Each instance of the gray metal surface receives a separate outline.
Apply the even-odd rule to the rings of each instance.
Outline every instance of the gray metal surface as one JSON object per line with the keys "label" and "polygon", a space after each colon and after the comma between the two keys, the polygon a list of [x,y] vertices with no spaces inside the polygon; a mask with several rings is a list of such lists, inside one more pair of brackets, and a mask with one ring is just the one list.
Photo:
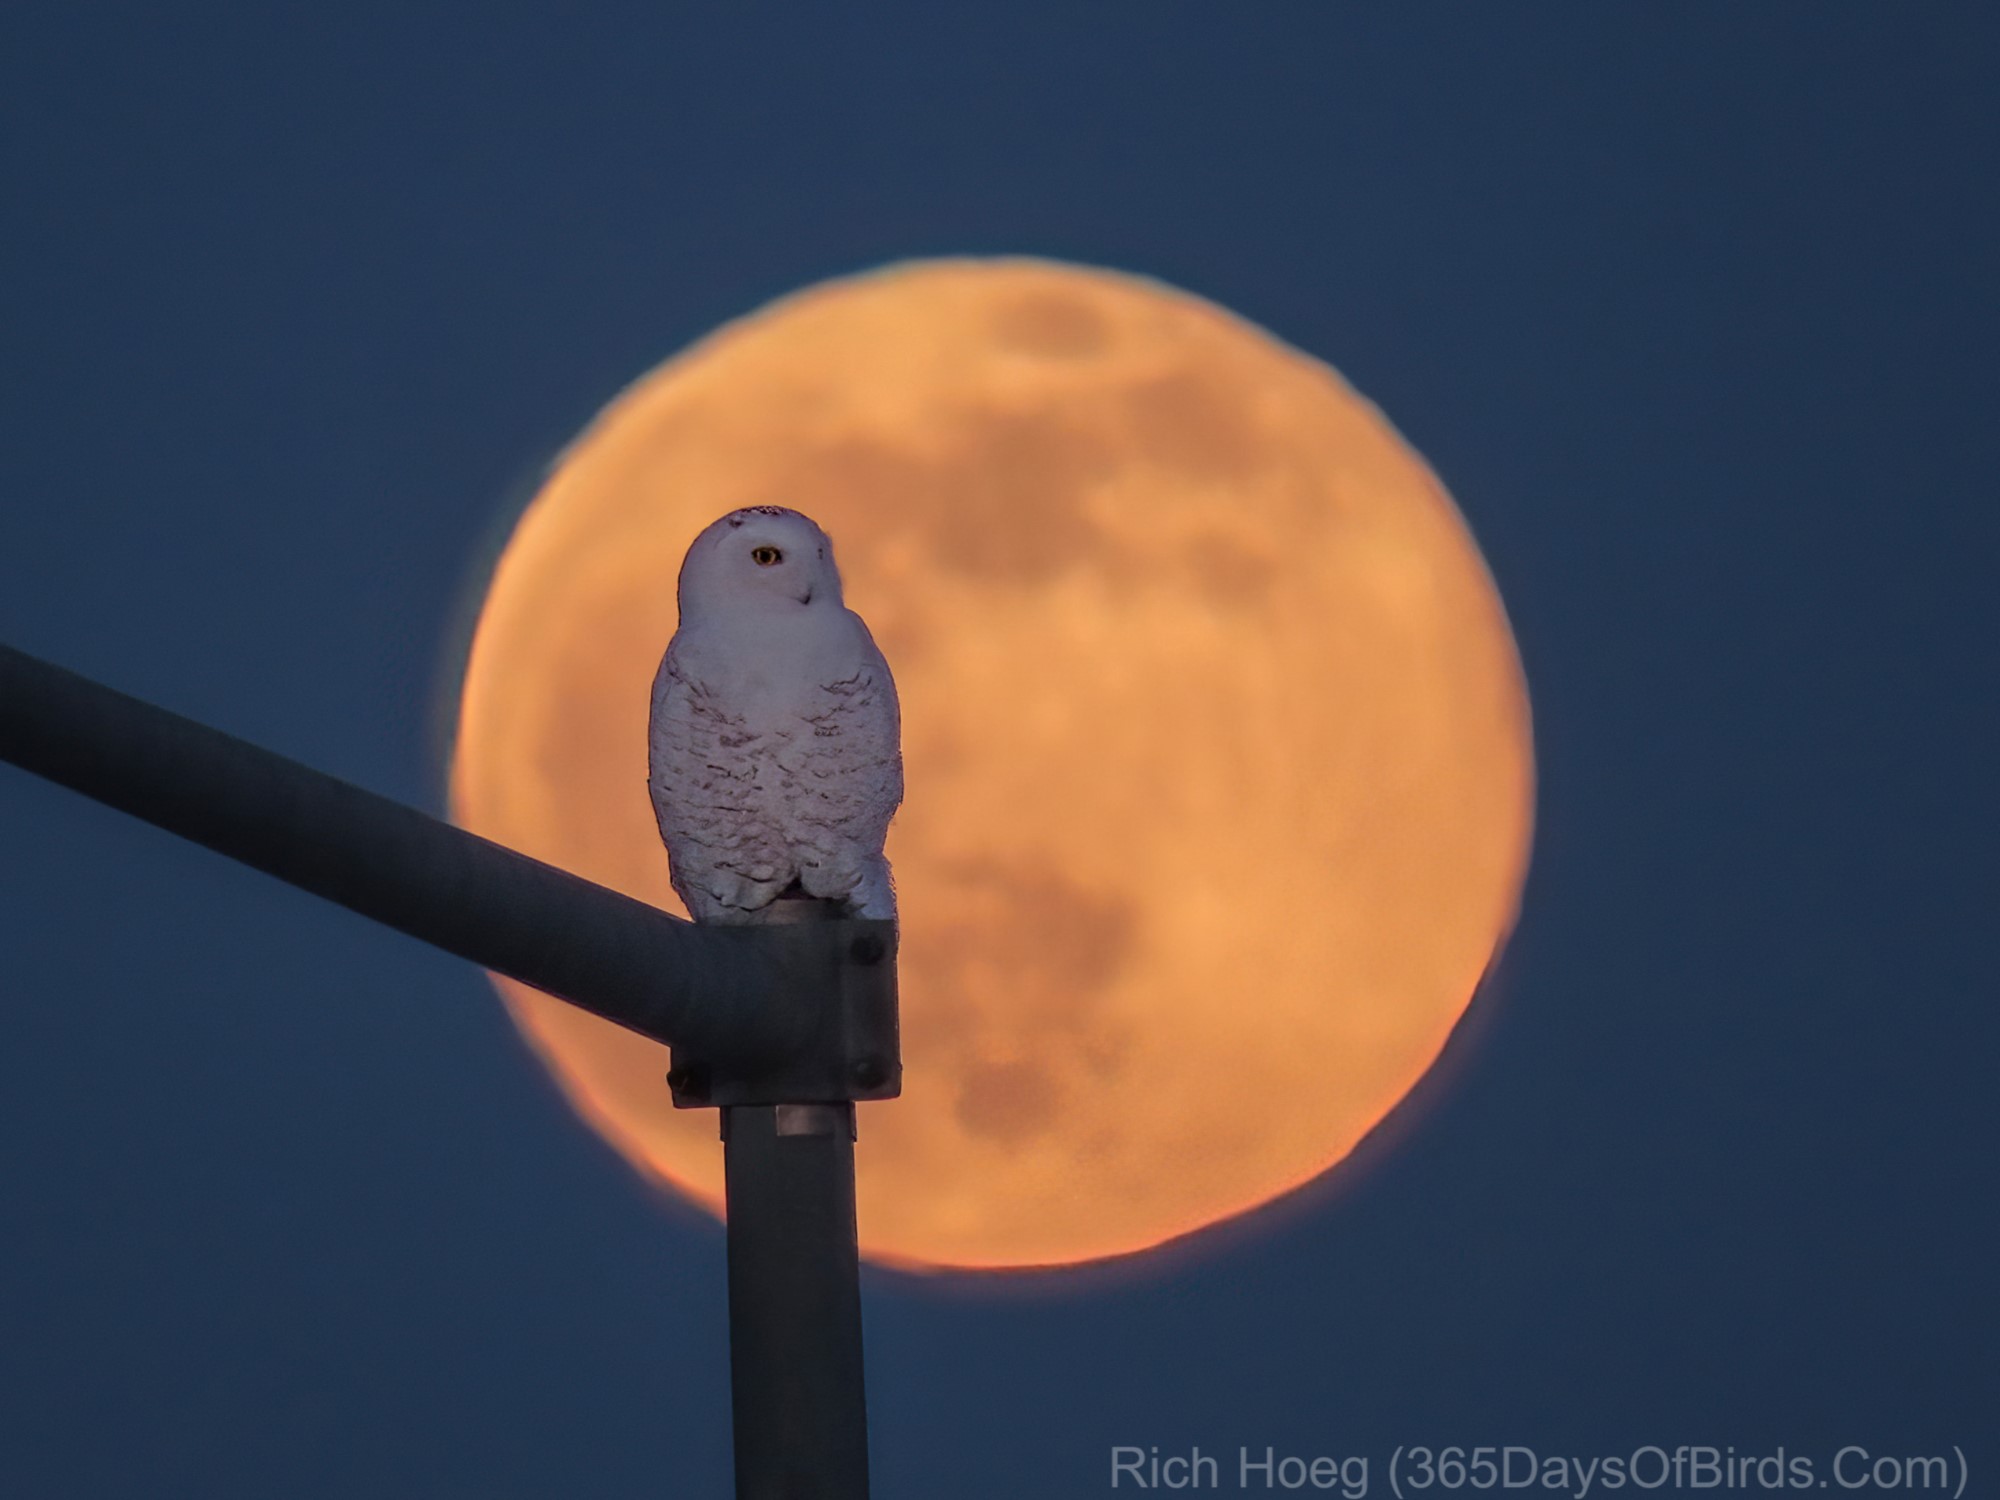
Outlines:
{"label": "gray metal surface", "polygon": [[[901,1074],[893,1052],[893,923],[844,921],[750,928],[699,927],[417,811],[0,645],[0,758],[443,949],[660,1041],[688,1049],[724,1076],[846,1076],[872,1058],[891,1082]],[[858,1022],[845,1015],[850,994],[874,1008]],[[886,1097],[894,1086],[876,1086],[855,1096]],[[880,1017],[886,983],[889,1020]]]}
{"label": "gray metal surface", "polygon": [[854,1189],[854,1097],[887,1097],[898,1090],[894,924],[840,920],[826,902],[791,902],[758,927],[699,927],[266,751],[0,645],[0,758],[675,1048],[677,1103],[723,1104],[736,1487],[740,1500],[866,1500],[868,1480]]}
{"label": "gray metal surface", "polygon": [[735,1106],[724,1110],[733,1437],[738,1500],[864,1500],[868,1493],[867,1433],[854,1194],[853,1105]]}
{"label": "gray metal surface", "polygon": [[786,1105],[897,1097],[901,1080],[894,924],[839,922],[835,903],[805,898],[782,898],[764,910],[767,919],[757,929],[840,926],[848,935],[835,998],[812,1016],[813,1036],[807,1047],[770,1060],[713,1060],[695,1046],[675,1046],[668,1078],[676,1108],[696,1108],[750,1104]]}

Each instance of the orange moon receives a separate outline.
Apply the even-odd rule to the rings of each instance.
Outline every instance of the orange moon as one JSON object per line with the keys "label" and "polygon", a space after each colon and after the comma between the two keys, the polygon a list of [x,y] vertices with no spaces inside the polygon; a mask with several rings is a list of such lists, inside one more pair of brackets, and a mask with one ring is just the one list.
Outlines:
{"label": "orange moon", "polygon": [[[1332,1167],[1401,1099],[1436,1058],[1515,915],[1531,839],[1533,768],[1525,683],[1502,603],[1460,513],[1421,459],[1332,370],[1209,302],[1152,280],[1048,261],[918,261],[809,288],[722,329],[622,393],[562,455],[496,564],[467,661],[450,789],[464,827],[678,913],[647,793],[650,679],[676,623],[675,575],[692,537],[728,509],[769,502],[804,510],[834,537],[849,604],[868,621],[896,675],[903,705],[908,797],[889,838],[900,898],[905,1097],[861,1107],[857,1191],[863,1254],[905,1268],[1053,1266],[1141,1250],[1253,1208]],[[666,1049],[504,980],[510,1011],[582,1115],[643,1171],[719,1211],[723,1165],[714,1114],[671,1108]]]}

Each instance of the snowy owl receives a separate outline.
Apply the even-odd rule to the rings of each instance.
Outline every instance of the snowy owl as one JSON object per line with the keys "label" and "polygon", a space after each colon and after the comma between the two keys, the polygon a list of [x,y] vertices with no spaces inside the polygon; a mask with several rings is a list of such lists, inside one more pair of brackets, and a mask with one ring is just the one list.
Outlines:
{"label": "snowy owl", "polygon": [[903,795],[899,702],[890,671],[862,619],[846,607],[829,537],[807,516],[775,505],[733,510],[707,527],[691,545],[678,577],[679,621],[651,689],[649,788],[675,888],[697,923],[755,923],[774,900],[788,893],[844,901],[849,916],[892,919],[896,911],[884,836]]}

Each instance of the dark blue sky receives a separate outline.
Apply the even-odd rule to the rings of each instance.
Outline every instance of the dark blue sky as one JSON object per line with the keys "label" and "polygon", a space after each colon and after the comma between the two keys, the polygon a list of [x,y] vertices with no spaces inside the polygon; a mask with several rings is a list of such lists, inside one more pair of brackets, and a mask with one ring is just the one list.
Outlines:
{"label": "dark blue sky", "polygon": [[[1338,366],[1427,454],[1470,517],[1514,617],[1535,705],[1542,797],[1534,870],[1503,980],[1387,1149],[1264,1216],[1139,1266],[994,1284],[870,1276],[866,1290],[877,1491],[886,1498],[1104,1494],[1115,1442],[1234,1455],[1238,1446],[1374,1458],[1374,1490],[1396,1444],[1521,1444],[1583,1456],[1694,1442],[1803,1455],[1966,1449],[1977,1494],[1995,1472],[1993,806],[2000,632],[1994,592],[2000,23],[1981,5],[893,6],[664,17],[658,7],[119,7],[13,3],[0,12],[1,639],[403,799],[436,807],[450,654],[480,562],[554,450],[627,380],[722,320],[810,281],[911,254],[1024,251],[1147,272],[1217,300]],[[0,1493],[41,1496],[698,1496],[728,1492],[721,1230],[646,1188],[566,1110],[473,970],[16,773],[0,769]]]}

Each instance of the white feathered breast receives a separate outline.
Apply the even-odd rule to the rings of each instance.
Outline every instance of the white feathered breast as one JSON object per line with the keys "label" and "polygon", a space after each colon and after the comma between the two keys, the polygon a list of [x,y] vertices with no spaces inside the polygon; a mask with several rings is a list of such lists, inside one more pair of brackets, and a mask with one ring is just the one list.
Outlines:
{"label": "white feathered breast", "polygon": [[893,893],[882,845],[903,793],[899,705],[890,671],[860,618],[837,604],[780,615],[683,626],[666,651],[653,691],[650,739],[650,789],[675,888],[697,921],[747,921],[796,881],[808,895],[846,900],[857,915],[894,917]]}

